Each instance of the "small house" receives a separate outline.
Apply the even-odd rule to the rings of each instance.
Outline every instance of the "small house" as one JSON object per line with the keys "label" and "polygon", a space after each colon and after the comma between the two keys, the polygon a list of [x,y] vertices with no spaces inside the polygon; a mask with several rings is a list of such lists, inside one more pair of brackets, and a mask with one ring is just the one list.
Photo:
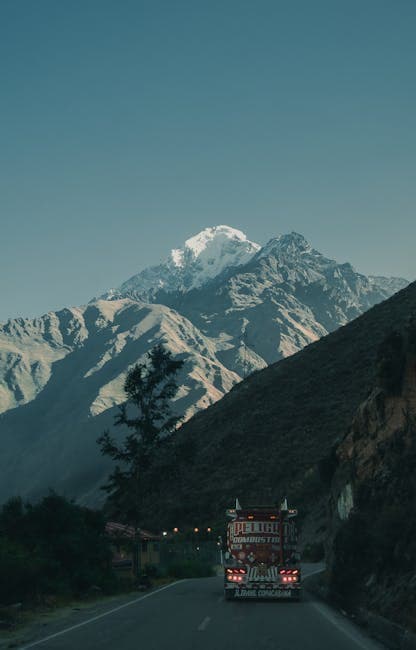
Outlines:
{"label": "small house", "polygon": [[140,560],[139,564],[143,571],[148,566],[157,567],[160,565],[160,535],[155,534],[143,529],[135,529],[134,527],[114,522],[107,522],[105,529],[107,534],[111,539],[111,544],[113,552],[112,564],[115,569],[129,568],[133,568],[133,553],[135,548],[139,547],[140,556]]}

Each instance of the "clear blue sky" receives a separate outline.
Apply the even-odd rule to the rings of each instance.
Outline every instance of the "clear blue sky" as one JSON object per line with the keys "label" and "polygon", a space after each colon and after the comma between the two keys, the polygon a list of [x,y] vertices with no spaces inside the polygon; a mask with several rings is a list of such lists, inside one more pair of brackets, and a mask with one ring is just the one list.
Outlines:
{"label": "clear blue sky", "polygon": [[250,238],[261,243],[277,234],[297,229],[317,248],[340,261],[350,261],[361,272],[415,277],[416,206],[416,2],[412,0],[208,0],[69,0],[1,0],[0,11],[1,118],[0,123],[0,318],[39,315],[51,309],[84,303],[107,288],[117,285],[145,266],[160,261],[168,251],[204,227],[224,223],[243,230]]}

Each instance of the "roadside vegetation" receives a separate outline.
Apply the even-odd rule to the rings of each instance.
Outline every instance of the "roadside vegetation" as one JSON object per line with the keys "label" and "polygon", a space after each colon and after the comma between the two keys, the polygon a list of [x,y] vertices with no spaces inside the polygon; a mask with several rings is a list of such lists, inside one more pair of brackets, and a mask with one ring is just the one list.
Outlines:
{"label": "roadside vegetation", "polygon": [[84,508],[58,495],[51,493],[36,504],[25,503],[19,498],[12,499],[3,505],[0,514],[0,604],[7,605],[22,601],[40,602],[44,598],[60,596],[75,596],[83,594],[93,587],[107,593],[115,588],[115,580],[111,565],[111,553],[109,543],[104,533],[105,524],[103,515],[99,512]]}

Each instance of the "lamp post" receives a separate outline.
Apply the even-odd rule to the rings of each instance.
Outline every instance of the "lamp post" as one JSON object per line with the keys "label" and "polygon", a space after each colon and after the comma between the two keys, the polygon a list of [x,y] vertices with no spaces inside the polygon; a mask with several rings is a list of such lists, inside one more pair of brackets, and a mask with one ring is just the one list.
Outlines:
{"label": "lamp post", "polygon": [[220,554],[220,563],[222,567],[223,565],[223,554],[222,541],[222,537],[220,536],[218,536],[217,546],[219,546]]}

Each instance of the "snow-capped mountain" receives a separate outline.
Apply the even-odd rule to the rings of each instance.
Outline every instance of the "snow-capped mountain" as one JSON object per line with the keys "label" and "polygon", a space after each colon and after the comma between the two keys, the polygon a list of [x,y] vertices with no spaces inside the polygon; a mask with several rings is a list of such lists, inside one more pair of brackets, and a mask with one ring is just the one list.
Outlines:
{"label": "snow-capped mountain", "polygon": [[274,238],[263,247],[250,241],[239,231],[223,225],[203,231],[172,252],[166,263],[141,272],[113,291],[83,307],[52,312],[40,318],[11,320],[0,326],[0,435],[3,450],[0,459],[0,499],[13,493],[33,495],[50,486],[91,501],[96,498],[107,471],[105,460],[100,457],[95,441],[104,428],[111,428],[116,406],[124,400],[123,381],[130,366],[145,359],[148,351],[159,341],[185,361],[175,409],[187,418],[221,398],[246,375],[294,353],[351,320],[407,284],[406,279],[367,277],[356,272],[349,263],[339,264],[318,252],[300,234],[292,233]]}
{"label": "snow-capped mountain", "polygon": [[240,231],[225,225],[220,225],[215,227],[207,228],[196,235],[186,240],[182,248],[173,249],[165,262],[157,266],[151,267],[135,275],[124,283],[117,289],[112,289],[100,298],[105,299],[116,299],[121,297],[138,298],[152,301],[159,290],[163,290],[168,292],[179,291],[183,292],[200,287],[219,275],[226,269],[240,266],[246,263],[261,249],[260,245],[248,240],[245,234]]}

